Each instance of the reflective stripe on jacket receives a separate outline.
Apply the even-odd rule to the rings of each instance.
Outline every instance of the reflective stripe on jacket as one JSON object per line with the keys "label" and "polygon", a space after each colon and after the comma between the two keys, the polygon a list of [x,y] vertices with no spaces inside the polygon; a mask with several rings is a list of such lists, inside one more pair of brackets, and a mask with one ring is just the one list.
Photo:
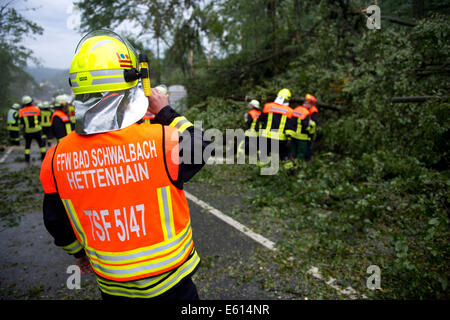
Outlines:
{"label": "reflective stripe on jacket", "polygon": [[[178,161],[178,148],[170,147],[171,152],[165,153],[168,145],[178,144],[178,129],[168,126],[154,125],[142,126],[135,124],[124,129],[100,134],[83,136],[72,132],[56,146],[52,159],[51,166],[57,190],[64,205],[78,240],[83,246],[94,270],[100,277],[116,281],[129,281],[151,277],[162,274],[183,264],[193,251],[193,244],[188,205],[183,191],[175,187],[166,168],[172,167],[169,163]],[[44,188],[48,193],[47,181],[41,177]]]}

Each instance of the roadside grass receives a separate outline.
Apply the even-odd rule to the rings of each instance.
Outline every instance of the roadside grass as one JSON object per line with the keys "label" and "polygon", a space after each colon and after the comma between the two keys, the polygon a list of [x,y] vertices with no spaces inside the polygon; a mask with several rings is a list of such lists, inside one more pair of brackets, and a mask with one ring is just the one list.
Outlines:
{"label": "roadside grass", "polygon": [[6,168],[0,168],[0,190],[3,190],[0,194],[0,218],[4,219],[7,222],[8,226],[16,226],[20,221],[22,213],[39,210],[42,204],[42,197],[43,193],[39,178],[40,168],[36,166],[32,165],[16,171],[10,171]]}
{"label": "roadside grass", "polygon": [[[336,284],[344,288],[350,286],[370,299],[446,299],[450,297],[447,285],[449,270],[449,222],[447,210],[449,175],[424,168],[410,159],[400,158],[387,152],[377,152],[365,155],[358,161],[331,153],[320,153],[309,162],[297,161],[293,169],[287,171],[281,168],[276,176],[260,176],[259,167],[252,165],[207,165],[192,181],[213,186],[228,196],[236,196],[242,198],[242,206],[231,207],[226,213],[258,233],[276,242],[277,252],[258,251],[253,266],[241,266],[237,281],[257,281],[261,287],[269,290],[288,293],[299,298],[322,299],[348,298],[308,275],[307,272],[312,265],[318,267],[325,279],[332,277],[337,279]],[[366,270],[372,264],[381,268],[381,289],[373,291],[367,288],[366,282],[370,275]],[[258,273],[259,267],[269,271],[263,276]]]}

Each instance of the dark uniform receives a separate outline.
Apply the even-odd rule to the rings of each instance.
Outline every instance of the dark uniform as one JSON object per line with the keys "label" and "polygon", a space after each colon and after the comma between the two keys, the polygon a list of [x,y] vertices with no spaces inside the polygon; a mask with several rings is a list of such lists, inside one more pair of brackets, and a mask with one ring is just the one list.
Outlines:
{"label": "dark uniform", "polygon": [[294,121],[296,130],[287,130],[287,134],[291,137],[290,146],[290,152],[292,157],[299,159],[307,159],[308,150],[308,145],[311,138],[309,133],[311,121],[311,117],[309,113],[308,109],[302,106],[299,106],[293,110],[293,116],[289,121]]}
{"label": "dark uniform", "polygon": [[41,122],[42,130],[43,132],[42,137],[46,142],[48,147],[50,147],[52,143],[52,140],[54,137],[53,131],[51,125],[51,119],[53,112],[52,108],[48,105],[45,105],[41,107]]}
{"label": "dark uniform", "polygon": [[58,142],[73,130],[73,125],[68,116],[62,109],[62,107],[57,107],[57,108],[52,115],[51,120],[51,126],[54,137],[56,138]]}
{"label": "dark uniform", "polygon": [[41,155],[41,159],[44,159],[46,152],[45,142],[42,138],[42,128],[39,121],[40,115],[40,108],[33,106],[31,102],[22,107],[19,112],[20,119],[22,124],[24,128],[25,148],[24,152],[25,154],[25,161],[30,162],[30,155],[31,151],[30,149],[32,140],[36,140],[40,148]]}

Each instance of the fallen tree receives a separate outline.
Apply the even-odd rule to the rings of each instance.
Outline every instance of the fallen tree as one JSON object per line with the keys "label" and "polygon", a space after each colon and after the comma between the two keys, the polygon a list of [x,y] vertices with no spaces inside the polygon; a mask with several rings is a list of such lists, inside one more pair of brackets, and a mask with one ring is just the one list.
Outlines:
{"label": "fallen tree", "polygon": [[[225,99],[230,99],[236,101],[249,101],[254,99],[262,102],[267,101],[274,101],[276,97],[274,96],[251,96],[235,94],[225,97]],[[320,108],[322,108],[337,111],[341,111],[342,107],[343,106],[337,105],[333,105],[326,103],[318,101],[317,101],[316,105]],[[289,101],[292,103],[296,103],[300,104],[304,103],[305,99],[303,98],[293,98]]]}
{"label": "fallen tree", "polygon": [[411,102],[416,103],[420,103],[425,102],[432,99],[448,99],[448,96],[441,97],[439,96],[406,96],[402,97],[393,97],[391,100],[392,103],[409,103]]}

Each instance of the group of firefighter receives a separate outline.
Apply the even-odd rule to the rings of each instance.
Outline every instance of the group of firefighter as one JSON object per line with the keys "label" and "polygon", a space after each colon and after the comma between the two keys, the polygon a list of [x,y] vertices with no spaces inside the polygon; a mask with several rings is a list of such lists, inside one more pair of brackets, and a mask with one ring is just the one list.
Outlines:
{"label": "group of firefighter", "polygon": [[247,127],[245,134],[245,139],[238,147],[238,153],[243,153],[248,154],[252,152],[252,146],[259,154],[263,147],[268,155],[271,151],[271,146],[278,145],[278,153],[281,160],[292,160],[285,163],[285,168],[292,168],[294,159],[302,159],[308,161],[311,159],[311,147],[316,134],[316,127],[318,124],[318,110],[316,105],[317,99],[311,94],[306,94],[303,104],[293,108],[290,107],[291,93],[289,89],[284,88],[278,92],[276,99],[272,102],[266,103],[261,111],[260,102],[252,99],[248,105],[249,110],[245,115],[245,120]]}
{"label": "group of firefighter", "polygon": [[[34,139],[39,145],[42,160],[44,159],[47,148],[51,147],[54,138],[57,142],[74,130],[76,121],[74,105],[70,96],[63,94],[55,97],[53,101],[46,101],[35,103],[33,99],[27,95],[22,97],[22,104],[14,103],[8,112],[7,119],[7,129],[9,133],[9,141],[11,145],[20,145],[21,134],[25,141],[25,161],[31,164],[31,144]],[[156,116],[148,111],[139,122],[151,123]],[[157,89],[168,97],[169,95],[166,85],[158,85]]]}
{"label": "group of firefighter", "polygon": [[31,163],[31,144],[34,139],[40,147],[41,159],[44,159],[47,148],[51,146],[54,139],[58,142],[65,136],[74,130],[75,122],[75,110],[70,97],[67,95],[63,94],[55,97],[53,101],[35,101],[28,95],[23,96],[21,103],[14,103],[8,112],[7,119],[7,128],[11,145],[20,145],[21,136],[23,136],[25,143],[24,153],[26,162]]}

